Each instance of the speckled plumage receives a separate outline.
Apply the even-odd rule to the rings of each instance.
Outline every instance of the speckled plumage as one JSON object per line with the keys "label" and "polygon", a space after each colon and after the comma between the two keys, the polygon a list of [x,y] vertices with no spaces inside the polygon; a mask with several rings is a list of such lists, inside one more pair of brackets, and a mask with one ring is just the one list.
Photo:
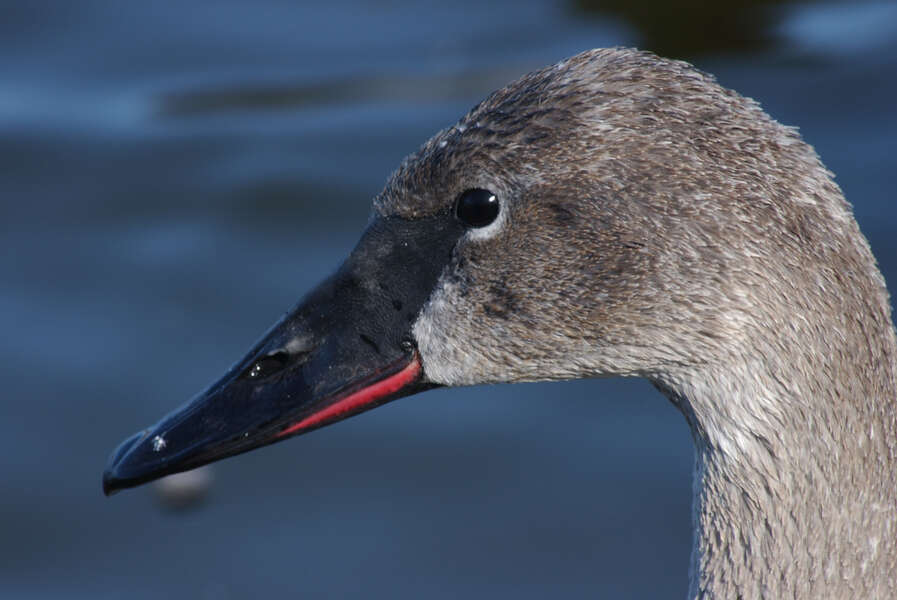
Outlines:
{"label": "speckled plumage", "polygon": [[690,598],[896,598],[897,590],[897,347],[884,280],[842,194],[813,151],[794,130],[776,123],[754,102],[719,86],[712,78],[686,64],[627,49],[589,51],[529,75],[492,94],[454,126],[439,133],[401,165],[375,203],[377,213],[415,218],[449,210],[460,192],[475,187],[491,189],[503,202],[498,222],[463,238],[413,329],[428,379],[448,385],[623,375],[647,377],[680,408],[691,426],[696,446],[695,532]]}

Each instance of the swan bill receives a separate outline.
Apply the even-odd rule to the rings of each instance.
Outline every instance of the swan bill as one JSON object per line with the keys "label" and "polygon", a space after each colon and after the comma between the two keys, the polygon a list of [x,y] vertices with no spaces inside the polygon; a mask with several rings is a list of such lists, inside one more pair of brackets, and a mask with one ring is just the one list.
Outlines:
{"label": "swan bill", "polygon": [[112,453],[103,476],[103,488],[106,495],[174,473],[184,471],[325,426],[398,398],[436,386],[426,380],[410,329],[448,261],[463,228],[443,215],[411,220],[394,217],[375,217],[344,264],[279,321],[246,356],[204,392],[151,427],[128,438]]}

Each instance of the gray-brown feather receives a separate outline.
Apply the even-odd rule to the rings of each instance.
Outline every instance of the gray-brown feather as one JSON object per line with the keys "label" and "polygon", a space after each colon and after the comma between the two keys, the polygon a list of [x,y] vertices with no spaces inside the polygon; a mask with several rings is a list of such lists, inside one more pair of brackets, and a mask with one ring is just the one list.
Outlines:
{"label": "gray-brown feather", "polygon": [[795,131],[772,120],[756,103],[722,87],[689,65],[625,48],[590,51],[527,76],[494,93],[453,126],[437,134],[399,167],[374,205],[379,213],[415,218],[450,210],[459,193],[476,186],[494,191],[502,202],[502,221],[491,234],[463,238],[414,330],[428,378],[449,385],[613,375],[646,376],[681,408],[692,428],[696,444],[695,545],[691,597],[895,598],[897,592],[897,348],[886,287],[845,198],[814,152]]}

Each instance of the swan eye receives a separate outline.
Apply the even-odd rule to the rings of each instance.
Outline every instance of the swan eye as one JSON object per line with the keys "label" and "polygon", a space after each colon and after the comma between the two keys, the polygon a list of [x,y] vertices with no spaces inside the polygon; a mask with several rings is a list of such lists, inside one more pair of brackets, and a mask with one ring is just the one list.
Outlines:
{"label": "swan eye", "polygon": [[288,353],[284,351],[278,351],[258,359],[244,372],[244,377],[250,379],[262,379],[271,375],[281,370],[287,365],[289,357]]}
{"label": "swan eye", "polygon": [[487,226],[497,218],[500,210],[500,204],[495,194],[488,190],[476,188],[463,192],[459,197],[456,204],[456,215],[459,220],[468,226],[476,228]]}

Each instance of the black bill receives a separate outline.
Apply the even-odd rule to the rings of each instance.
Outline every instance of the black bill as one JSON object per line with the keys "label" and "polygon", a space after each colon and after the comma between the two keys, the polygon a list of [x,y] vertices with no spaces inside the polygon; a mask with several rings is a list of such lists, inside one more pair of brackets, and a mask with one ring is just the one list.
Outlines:
{"label": "black bill", "polygon": [[446,215],[414,220],[387,217],[374,219],[345,263],[276,324],[243,359],[203,393],[155,425],[125,440],[112,454],[103,477],[103,489],[106,494],[260,447],[334,422],[393,400],[432,387],[425,379],[410,329],[449,261],[453,247],[463,231],[460,225]]}

